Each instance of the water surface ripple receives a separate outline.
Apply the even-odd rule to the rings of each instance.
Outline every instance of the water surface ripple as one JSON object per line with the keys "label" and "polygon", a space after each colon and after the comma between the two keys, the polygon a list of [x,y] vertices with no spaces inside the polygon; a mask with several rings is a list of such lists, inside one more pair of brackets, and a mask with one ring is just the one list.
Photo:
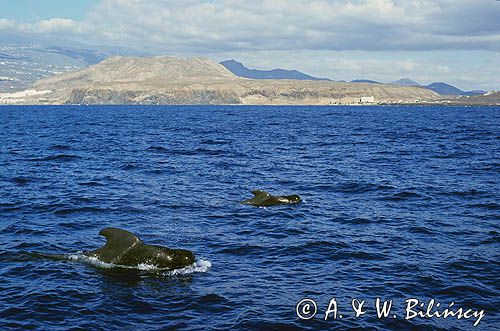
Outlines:
{"label": "water surface ripple", "polygon": [[[478,330],[495,330],[500,324],[500,196],[500,108],[484,107],[264,107],[198,106],[168,107],[132,106],[99,106],[19,107],[3,106],[0,112],[0,329],[78,330],[163,330],[167,329],[260,330],[326,329],[459,330],[472,329],[472,320],[417,319],[404,321],[404,299],[415,298],[486,310]],[[140,235],[147,242],[192,250],[212,267],[173,274],[134,270],[126,272],[97,267],[77,259],[49,259],[47,254],[77,254],[104,244],[98,230],[108,226],[123,227]],[[294,207],[256,208],[238,204],[258,187],[279,194],[300,194],[305,202]],[[297,319],[294,306],[305,297],[316,299],[321,314],[308,322]],[[372,303],[375,298],[393,299],[397,319],[376,319]],[[328,301],[335,296],[345,317],[339,320],[322,320]],[[355,320],[349,306],[352,297],[370,301],[367,314]]]}

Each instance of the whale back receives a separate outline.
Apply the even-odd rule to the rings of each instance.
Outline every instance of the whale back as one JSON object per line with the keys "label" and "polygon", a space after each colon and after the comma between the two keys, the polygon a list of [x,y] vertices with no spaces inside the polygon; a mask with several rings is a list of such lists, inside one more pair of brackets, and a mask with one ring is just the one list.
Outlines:
{"label": "whale back", "polygon": [[128,252],[134,248],[142,245],[142,241],[135,235],[128,231],[116,228],[105,228],[98,233],[106,238],[106,244],[102,247],[94,251],[89,252],[85,255],[93,256],[98,258],[102,261],[108,263],[116,263]]}
{"label": "whale back", "polygon": [[152,265],[161,268],[173,269],[182,268],[195,262],[195,255],[191,251],[180,249],[173,249],[166,247],[155,245],[144,244],[139,246],[135,247],[119,258],[115,263],[121,265],[136,266],[140,264]]}
{"label": "whale back", "polygon": [[250,199],[242,201],[243,204],[249,204],[255,206],[267,207],[268,206],[287,204],[294,204],[298,203],[302,201],[300,196],[296,195],[282,196],[274,196],[265,191],[261,190],[255,190],[251,193],[255,196]]}
{"label": "whale back", "polygon": [[87,256],[98,258],[101,261],[117,265],[132,266],[137,266],[141,264],[147,264],[162,268],[174,269],[184,267],[194,263],[195,259],[195,255],[191,251],[180,249],[171,249],[167,247],[145,244],[134,234],[125,230],[114,228],[105,228],[98,233],[106,238],[106,244],[102,247],[96,250],[84,253]]}

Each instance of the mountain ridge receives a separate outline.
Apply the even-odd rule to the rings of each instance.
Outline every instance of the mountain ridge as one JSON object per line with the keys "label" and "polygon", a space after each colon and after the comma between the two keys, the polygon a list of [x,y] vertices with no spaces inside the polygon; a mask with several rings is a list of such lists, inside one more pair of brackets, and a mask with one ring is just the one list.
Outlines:
{"label": "mountain ridge", "polygon": [[485,91],[464,91],[452,85],[442,82],[435,82],[423,87],[425,88],[435,92],[442,95],[459,96],[465,96],[480,95],[486,93]]}
{"label": "mountain ridge", "polygon": [[[414,86],[424,88],[435,92],[441,95],[446,96],[468,96],[481,95],[486,93],[486,91],[478,90],[464,91],[450,84],[442,82],[435,82],[428,85],[422,85],[408,78],[404,78],[400,79],[386,84],[389,84],[401,86]],[[350,82],[363,82],[367,83],[380,84],[381,82],[363,79],[357,79]]]}
{"label": "mountain ridge", "polygon": [[357,79],[349,81],[352,83],[361,83],[378,84],[383,84],[382,82],[366,79]]}
{"label": "mountain ridge", "polygon": [[422,85],[408,78],[403,78],[389,83],[392,84],[403,86],[420,86]]}
{"label": "mountain ridge", "polygon": [[435,93],[418,87],[403,87],[385,84],[348,83],[316,80],[287,80],[269,79],[261,80],[238,77],[216,61],[203,58],[182,58],[167,56],[145,57],[130,57],[114,56],[94,65],[75,71],[63,73],[39,80],[33,85],[33,89],[14,94],[0,95],[0,103],[47,104],[245,104],[308,105],[418,102],[434,100],[440,97]]}
{"label": "mountain ridge", "polygon": [[279,68],[268,70],[264,70],[252,69],[248,68],[241,63],[233,59],[220,62],[223,66],[234,74],[240,77],[255,79],[280,79],[303,80],[323,80],[330,81],[330,79],[324,78],[320,78],[309,75],[301,72],[297,70],[288,70]]}

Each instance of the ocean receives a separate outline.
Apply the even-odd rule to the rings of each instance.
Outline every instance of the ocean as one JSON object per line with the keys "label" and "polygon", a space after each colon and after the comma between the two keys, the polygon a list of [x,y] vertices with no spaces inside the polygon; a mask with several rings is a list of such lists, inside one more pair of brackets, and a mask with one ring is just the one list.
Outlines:
{"label": "ocean", "polygon": [[[500,326],[500,107],[391,106],[358,107],[257,106],[1,106],[0,111],[0,330],[327,330],[498,330]],[[81,254],[106,243],[97,233],[104,227],[118,227],[133,232],[147,243],[191,250],[198,256],[195,264],[172,272],[153,268],[123,269],[89,260]],[[262,208],[239,204],[258,188],[276,195],[300,194],[303,203]],[[385,316],[380,310],[384,303],[393,305]]]}

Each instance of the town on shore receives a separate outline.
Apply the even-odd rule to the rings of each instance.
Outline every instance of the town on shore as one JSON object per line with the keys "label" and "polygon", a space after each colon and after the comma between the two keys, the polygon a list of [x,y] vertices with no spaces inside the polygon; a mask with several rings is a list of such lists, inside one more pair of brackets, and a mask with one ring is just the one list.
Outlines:
{"label": "town on shore", "polygon": [[[98,104],[136,104],[141,105],[200,104],[255,105],[370,105],[403,104],[477,105],[500,105],[500,92],[471,91],[465,92],[443,83],[435,83],[424,87],[408,79],[387,83],[365,80],[358,80],[347,82],[314,77],[294,70],[262,70],[248,69],[239,62],[232,60],[219,63],[205,58],[184,58],[168,56],[142,57],[111,56],[93,65],[81,68],[72,68],[34,81],[20,90],[11,91],[3,89],[0,92],[0,104],[24,104],[37,105],[52,104],[56,105],[71,104],[93,105]],[[1,77],[4,83],[9,82],[8,77]]]}

